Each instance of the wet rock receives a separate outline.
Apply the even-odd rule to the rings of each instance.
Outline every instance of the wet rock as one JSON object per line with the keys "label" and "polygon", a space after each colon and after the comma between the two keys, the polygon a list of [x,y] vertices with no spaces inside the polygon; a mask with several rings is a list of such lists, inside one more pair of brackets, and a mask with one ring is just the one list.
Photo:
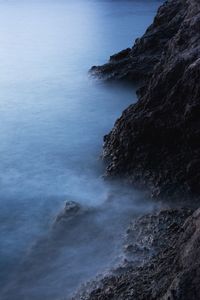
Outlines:
{"label": "wet rock", "polygon": [[[139,99],[137,103],[130,106],[123,112],[110,133],[105,136],[104,143],[103,157],[107,163],[107,176],[124,176],[131,182],[140,187],[148,187],[151,191],[153,196],[175,199],[190,199],[190,204],[199,204],[200,196],[200,83],[200,0],[168,0],[161,6],[152,24],[141,39],[137,39],[134,46],[111,57],[108,63],[99,67],[93,67],[91,73],[108,80],[145,80],[138,93]],[[111,274],[96,282],[80,292],[74,299],[91,300],[181,300],[200,300],[200,209],[193,212],[189,209],[168,209],[155,214],[144,216],[131,224],[127,230],[124,246],[124,262]]]}
{"label": "wet rock", "polygon": [[169,209],[163,210],[154,215],[150,214],[143,216],[130,224],[128,228],[126,233],[125,244],[125,251],[127,255],[128,259],[138,263],[143,263],[151,257],[156,255],[160,251],[168,246],[170,242],[174,237],[180,229],[187,217],[192,214],[192,210],[187,208],[180,209]]}
{"label": "wet rock", "polygon": [[85,290],[73,299],[92,300],[100,299],[103,300],[107,299],[118,300],[130,299],[141,300],[147,299],[150,300],[196,300],[200,299],[200,293],[199,289],[200,279],[200,259],[199,255],[200,247],[200,210],[195,211],[193,215],[191,210],[183,209],[179,210],[165,210],[153,215],[148,215],[141,218],[134,222],[134,226],[127,230],[135,231],[142,227],[139,233],[134,232],[134,240],[144,243],[152,250],[156,250],[155,255],[150,256],[141,264],[134,264],[120,268],[120,273],[117,269],[112,275],[105,277],[96,283],[96,289],[93,282],[91,290]]}
{"label": "wet rock", "polygon": [[181,10],[181,1],[168,1],[168,3],[160,7],[157,15],[155,18],[154,22],[147,30],[143,37],[136,39],[134,46],[121,51],[118,53],[111,56],[109,62],[102,66],[93,66],[89,72],[94,75],[107,80],[126,79],[133,81],[134,80],[142,80],[148,78],[152,75],[154,67],[159,61],[163,51],[164,50],[169,39],[173,37],[177,32],[183,19],[183,13]]}
{"label": "wet rock", "polygon": [[200,190],[200,165],[199,161],[200,155],[200,60],[200,3],[196,0],[175,0],[165,2],[158,11],[153,23],[147,30],[143,37],[137,40],[132,49],[120,53],[112,57],[109,63],[94,70],[99,76],[110,79],[121,79],[128,78],[132,80],[147,77],[145,83],[138,93],[139,99],[137,103],[129,106],[115,124],[111,132],[105,136],[104,141],[103,157],[107,163],[107,176],[123,176],[139,188],[147,187],[151,192],[153,197],[178,198],[186,199],[190,197],[199,200]]}
{"label": "wet rock", "polygon": [[63,210],[58,214],[56,218],[55,223],[60,224],[69,220],[79,215],[83,212],[83,209],[80,204],[74,201],[67,201]]}

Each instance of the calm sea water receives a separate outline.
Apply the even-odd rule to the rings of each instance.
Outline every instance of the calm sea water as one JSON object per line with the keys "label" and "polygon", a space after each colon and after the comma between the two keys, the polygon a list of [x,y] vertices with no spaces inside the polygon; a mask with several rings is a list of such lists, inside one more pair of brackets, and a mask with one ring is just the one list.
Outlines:
{"label": "calm sea water", "polygon": [[[122,188],[120,183],[105,183],[101,177],[104,167],[100,159],[103,135],[109,131],[124,108],[136,100],[134,88],[104,84],[89,78],[87,72],[92,65],[103,64],[110,55],[133,44],[134,39],[142,34],[152,20],[160,1],[128,0],[105,1],[101,0],[35,0],[0,0],[0,6],[0,149],[0,299],[23,300],[68,299],[70,294],[83,282],[99,272],[103,272],[109,264],[119,253],[119,240],[124,227],[132,216],[136,216],[153,208],[150,202],[137,192],[126,187]],[[94,209],[92,216],[78,220],[55,239],[51,226],[56,215],[62,208],[66,200],[73,200]],[[110,197],[115,201],[105,204]]]}

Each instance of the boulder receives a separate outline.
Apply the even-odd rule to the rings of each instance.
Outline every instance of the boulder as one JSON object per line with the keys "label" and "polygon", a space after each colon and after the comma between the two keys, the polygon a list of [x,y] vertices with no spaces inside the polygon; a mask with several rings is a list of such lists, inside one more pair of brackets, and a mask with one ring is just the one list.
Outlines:
{"label": "boulder", "polygon": [[81,214],[83,210],[80,204],[74,201],[67,201],[64,208],[57,216],[55,221],[56,225],[58,222],[59,224],[65,222],[66,222],[76,217]]}

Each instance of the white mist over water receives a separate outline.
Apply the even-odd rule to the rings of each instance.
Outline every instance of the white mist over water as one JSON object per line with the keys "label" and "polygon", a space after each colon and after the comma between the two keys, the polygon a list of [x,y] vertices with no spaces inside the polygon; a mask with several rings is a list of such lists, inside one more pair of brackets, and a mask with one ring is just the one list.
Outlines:
{"label": "white mist over water", "polygon": [[[21,300],[59,299],[74,291],[80,284],[97,273],[103,271],[118,252],[120,236],[130,217],[150,210],[152,206],[148,200],[134,191],[106,183],[101,178],[104,168],[100,159],[103,135],[111,129],[115,120],[134,99],[134,89],[127,87],[103,84],[89,78],[87,72],[92,65],[104,63],[109,55],[131,45],[136,37],[140,36],[151,22],[160,1],[141,1],[61,0],[55,1],[51,0],[35,1],[9,0],[0,2],[0,139],[0,269],[0,299]],[[62,236],[55,240],[51,228],[53,219],[69,198],[90,207],[99,207],[91,215],[79,220]],[[114,201],[109,204],[102,204],[111,196]]]}

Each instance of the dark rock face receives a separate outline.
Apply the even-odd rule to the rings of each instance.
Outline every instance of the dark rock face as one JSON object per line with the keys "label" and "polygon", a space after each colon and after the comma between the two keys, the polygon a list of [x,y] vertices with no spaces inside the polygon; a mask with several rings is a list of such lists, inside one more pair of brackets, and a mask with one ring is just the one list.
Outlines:
{"label": "dark rock face", "polygon": [[159,9],[153,24],[148,29],[144,36],[138,40],[132,49],[128,49],[112,57],[109,63],[101,67],[93,68],[93,70],[106,78],[123,78],[130,77],[131,79],[148,77],[145,84],[139,91],[139,99],[137,103],[128,107],[116,122],[114,128],[105,138],[103,157],[108,161],[107,174],[112,175],[124,175],[133,183],[140,186],[147,186],[154,196],[181,196],[193,195],[195,197],[200,195],[200,80],[200,4],[198,0],[172,0],[167,2]]}
{"label": "dark rock face", "polygon": [[[153,23],[148,29],[142,38],[137,40],[132,49],[127,49],[111,57],[108,63],[100,67],[93,67],[91,72],[104,79],[113,80],[126,79],[130,80],[143,79],[144,85],[138,90],[139,99],[137,103],[128,107],[116,122],[114,128],[104,139],[103,157],[108,163],[107,174],[113,176],[123,175],[131,182],[136,185],[149,188],[154,196],[177,197],[195,199],[200,200],[200,53],[200,0],[168,0],[161,6]],[[200,208],[194,212],[188,209],[163,210],[158,214],[144,216],[131,224],[127,231],[124,246],[125,259],[122,265],[111,274],[90,285],[74,299],[95,300],[200,300]]]}
{"label": "dark rock face", "polygon": [[[148,187],[154,196],[162,196],[190,198],[199,200],[200,196],[200,54],[200,0],[168,0],[158,11],[153,24],[149,27],[143,37],[137,40],[132,49],[127,49],[110,57],[110,62],[100,67],[93,67],[91,73],[107,80],[135,80],[140,79],[144,80],[144,86],[138,90],[139,99],[137,103],[128,107],[116,122],[114,128],[104,139],[103,157],[108,163],[107,174],[114,176],[124,175],[132,183],[142,187]],[[188,209],[169,209],[153,215],[144,216],[131,224],[127,230],[124,245],[124,253],[125,259],[120,267],[102,279],[95,281],[78,294],[74,299],[93,300],[200,300],[200,208],[194,212]]]}
{"label": "dark rock face", "polygon": [[[144,261],[144,264],[134,265],[127,267],[122,267],[118,273],[117,269],[111,276],[106,277],[97,283],[97,287],[88,292],[83,292],[78,299],[89,300],[108,300],[130,300],[134,299],[141,300],[200,300],[200,294],[199,288],[200,284],[200,258],[199,254],[200,248],[200,210],[195,211],[192,215],[190,210],[167,210],[158,214],[146,216],[141,218],[131,226],[130,230],[136,233],[137,239],[134,236],[133,242],[135,241],[141,245],[146,245],[150,251],[155,251],[155,256],[150,256],[148,261]],[[136,232],[139,225],[140,233]],[[150,227],[153,231],[149,232]]]}
{"label": "dark rock face", "polygon": [[122,79],[135,80],[144,79],[152,75],[155,64],[159,62],[163,51],[165,48],[167,43],[177,32],[184,17],[184,12],[181,6],[181,1],[170,1],[167,3],[160,7],[157,15],[155,18],[154,22],[147,30],[143,37],[135,40],[135,45],[131,48],[126,49],[116,54],[111,56],[109,62],[102,66],[93,66],[91,69],[91,73],[102,78],[111,80]]}

